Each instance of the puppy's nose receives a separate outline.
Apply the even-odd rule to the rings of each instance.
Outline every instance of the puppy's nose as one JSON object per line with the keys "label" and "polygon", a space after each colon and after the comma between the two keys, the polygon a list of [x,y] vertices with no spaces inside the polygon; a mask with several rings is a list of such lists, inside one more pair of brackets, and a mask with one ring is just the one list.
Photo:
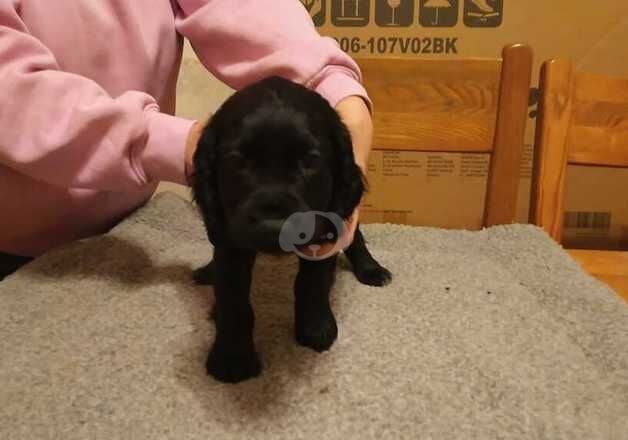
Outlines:
{"label": "puppy's nose", "polygon": [[255,223],[272,220],[284,220],[294,212],[298,207],[298,201],[296,197],[288,192],[267,191],[261,192],[255,195],[253,205],[248,213],[249,221]]}

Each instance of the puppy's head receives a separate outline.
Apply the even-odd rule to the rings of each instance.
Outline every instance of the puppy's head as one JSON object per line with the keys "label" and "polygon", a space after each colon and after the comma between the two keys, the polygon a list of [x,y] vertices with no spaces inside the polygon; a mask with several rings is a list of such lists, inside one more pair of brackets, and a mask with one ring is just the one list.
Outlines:
{"label": "puppy's head", "polygon": [[[287,250],[280,244],[280,235],[287,233],[299,238],[301,244],[335,239],[338,231],[330,231],[332,222],[324,220],[319,222],[316,218],[348,218],[358,204],[365,190],[364,177],[354,160],[350,134],[337,113],[319,94],[285,79],[271,77],[244,88],[231,96],[213,116],[204,130],[194,157],[195,174],[192,179],[192,190],[206,227],[210,241],[215,244],[226,243],[244,248],[273,253]],[[318,211],[318,217],[306,214]]]}

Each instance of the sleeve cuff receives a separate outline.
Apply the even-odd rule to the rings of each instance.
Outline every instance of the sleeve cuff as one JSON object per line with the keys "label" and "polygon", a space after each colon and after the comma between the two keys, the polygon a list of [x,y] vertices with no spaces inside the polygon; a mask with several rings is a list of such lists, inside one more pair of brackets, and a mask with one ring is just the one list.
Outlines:
{"label": "sleeve cuff", "polygon": [[350,96],[359,96],[363,98],[371,114],[373,113],[373,105],[363,85],[347,73],[340,71],[333,71],[327,75],[313,88],[329,102],[331,106],[335,108],[340,101]]}
{"label": "sleeve cuff", "polygon": [[148,138],[141,158],[141,162],[147,181],[164,181],[187,185],[185,166],[185,149],[190,130],[195,121],[177,117],[155,111],[147,114],[148,122]]}

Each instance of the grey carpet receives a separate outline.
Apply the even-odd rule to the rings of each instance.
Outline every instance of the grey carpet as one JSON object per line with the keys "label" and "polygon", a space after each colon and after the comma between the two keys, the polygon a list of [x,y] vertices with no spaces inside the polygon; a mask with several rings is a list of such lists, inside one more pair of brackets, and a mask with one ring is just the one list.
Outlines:
{"label": "grey carpet", "polygon": [[292,330],[292,281],[296,267],[294,257],[260,259],[255,270],[256,341],[265,367],[262,377],[235,386],[220,384],[205,375],[204,360],[215,330],[207,317],[212,300],[211,289],[195,287],[190,282],[190,270],[206,262],[211,251],[194,208],[178,196],[163,193],[107,235],[78,242],[39,259],[0,284],[0,439],[290,439],[313,438],[538,439],[628,439],[628,308],[612,291],[588,276],[540,230],[530,226],[496,227],[476,232],[382,225],[363,226],[374,255],[394,272],[394,282],[384,289],[361,286],[347,270],[339,270],[332,303],[339,323],[339,338],[331,351],[320,355],[294,344]]}

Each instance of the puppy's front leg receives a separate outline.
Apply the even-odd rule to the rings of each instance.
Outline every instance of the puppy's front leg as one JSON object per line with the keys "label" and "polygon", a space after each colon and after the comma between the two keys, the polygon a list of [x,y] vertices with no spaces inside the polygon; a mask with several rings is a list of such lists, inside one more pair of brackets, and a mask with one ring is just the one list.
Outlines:
{"label": "puppy's front leg", "polygon": [[329,303],[329,294],[334,281],[337,256],[319,261],[311,261],[303,258],[299,258],[299,270],[295,283],[295,335],[298,343],[320,352],[328,350],[336,339],[337,335],[337,324]]}
{"label": "puppy's front leg", "polygon": [[233,383],[242,381],[259,375],[261,371],[261,364],[255,349],[253,339],[254,315],[250,300],[250,288],[252,271],[255,259],[255,253],[230,248],[216,247],[214,253],[214,289],[216,302],[214,312],[216,331],[215,341],[207,359],[207,372],[220,381]]}

